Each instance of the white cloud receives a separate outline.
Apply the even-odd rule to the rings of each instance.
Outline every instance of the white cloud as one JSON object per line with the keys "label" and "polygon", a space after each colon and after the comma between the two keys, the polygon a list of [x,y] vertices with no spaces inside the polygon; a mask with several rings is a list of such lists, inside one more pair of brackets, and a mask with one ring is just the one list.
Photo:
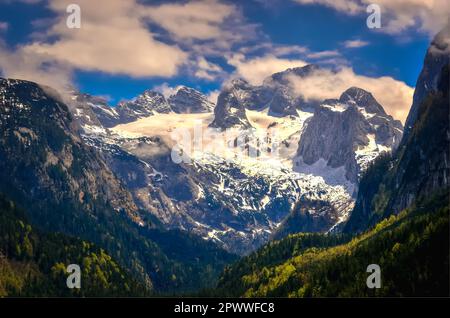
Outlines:
{"label": "white cloud", "polygon": [[432,54],[436,54],[440,55],[442,54],[446,54],[450,55],[450,24],[441,32],[440,32],[437,39],[437,43],[440,45],[436,45],[436,43],[432,43],[432,44],[429,49]]}
{"label": "white cloud", "polygon": [[212,90],[214,91],[210,91],[207,95],[208,100],[214,104],[218,103],[217,102],[218,97],[220,93],[220,90]]}
{"label": "white cloud", "polygon": [[358,48],[363,47],[369,45],[369,43],[368,41],[364,41],[359,39],[354,39],[356,40],[348,40],[344,42],[343,43],[344,47],[349,48]]}
{"label": "white cloud", "polygon": [[339,71],[333,72],[327,69],[321,69],[311,74],[310,76],[301,78],[294,76],[289,77],[290,82],[295,92],[307,100],[321,100],[329,98],[338,98],[347,89],[353,86],[359,87],[372,93],[373,95],[384,108],[388,114],[404,122],[411,106],[414,89],[406,84],[391,77],[385,76],[376,78],[355,74],[351,68],[347,67],[342,67]]}
{"label": "white cloud", "polygon": [[[260,32],[258,32],[259,25],[248,23],[243,14],[242,9],[238,6],[227,1],[215,0],[191,0],[189,1],[166,3],[145,7],[141,13],[147,17],[154,23],[168,32],[170,39],[174,41],[190,52],[194,60],[198,55],[205,56],[221,56],[236,50],[238,46],[249,43],[256,39],[260,40],[265,36]],[[203,69],[198,72],[199,76],[211,78],[211,74],[209,74]]]}
{"label": "white cloud", "polygon": [[[257,26],[246,23],[241,11],[236,5],[216,0],[195,0],[154,5],[148,5],[136,0],[100,0],[96,1],[80,0],[76,2],[81,7],[81,29],[69,29],[66,25],[66,9],[71,0],[47,0],[45,5],[57,15],[53,18],[31,21],[34,31],[30,36],[31,41],[25,44],[20,44],[14,49],[2,45],[2,51],[7,51],[0,60],[0,70],[7,76],[27,76],[23,79],[37,80],[42,83],[45,79],[47,84],[71,83],[72,74],[75,70],[96,71],[133,77],[172,77],[182,72],[195,77],[211,81],[225,78],[225,72],[221,67],[208,59],[213,56],[222,57],[237,49],[233,45],[248,43],[249,39],[255,38]],[[21,65],[8,63],[14,55],[14,60],[28,60]],[[151,32],[157,30],[156,25],[167,31],[159,34]],[[60,79],[54,83],[50,80],[52,77]]]}
{"label": "white cloud", "polygon": [[307,54],[306,57],[312,59],[319,59],[336,57],[340,56],[340,53],[338,51],[334,50],[325,50],[327,51],[312,52]]}
{"label": "white cloud", "polygon": [[219,65],[212,63],[208,61],[203,57],[198,57],[195,63],[195,68],[196,70],[194,74],[195,77],[212,81],[213,80],[214,80],[223,73],[222,69]]}
{"label": "white cloud", "polygon": [[398,34],[408,29],[412,28],[433,35],[443,28],[448,21],[448,17],[450,14],[450,2],[446,0],[378,0],[374,2],[371,0],[292,0],[300,4],[307,5],[315,4],[327,6],[336,10],[350,15],[363,14],[367,14],[366,9],[369,4],[375,3],[380,6],[382,15],[381,18],[382,27],[378,30],[385,33],[394,34]]}
{"label": "white cloud", "polygon": [[350,14],[355,14],[361,12],[362,10],[360,3],[359,2],[361,1],[353,0],[293,0],[296,2],[302,4],[310,5],[314,4],[323,5],[329,7],[330,7],[339,11],[346,12]]}
{"label": "white cloud", "polygon": [[33,42],[17,46],[13,49],[7,47],[6,43],[0,43],[0,73],[6,77],[24,79],[51,86],[64,95],[68,90],[73,88],[73,74],[75,70],[99,71],[110,74],[121,74],[133,77],[148,77],[153,76],[170,77],[177,74],[179,70],[187,60],[188,54],[175,45],[169,45],[157,40],[144,23],[146,18],[141,15],[141,5],[134,0],[127,1],[115,0],[100,0],[96,1],[82,0],[77,1],[81,8],[82,29],[69,29],[66,25],[66,6],[73,1],[67,0],[49,0],[47,7],[59,15],[55,19],[46,21],[49,25],[43,30],[38,25],[36,30],[31,37]]}
{"label": "white cloud", "polygon": [[63,94],[72,88],[72,75],[73,71],[71,67],[57,62],[48,63],[42,56],[24,51],[21,47],[17,50],[9,50],[4,43],[3,44],[0,39],[0,74],[5,77],[19,79],[23,79],[36,82],[45,85],[50,86],[57,90]]}
{"label": "white cloud", "polygon": [[450,14],[450,2],[447,0],[400,0],[396,1],[378,0],[379,5],[384,9],[384,13],[388,16],[388,20],[391,14],[392,16],[386,26],[387,33],[399,33],[409,28],[418,26],[419,30],[433,35],[442,29],[448,21]]}
{"label": "white cloud", "polygon": [[286,70],[288,68],[305,66],[307,64],[304,60],[296,59],[280,58],[274,55],[269,54],[261,57],[257,57],[249,59],[246,59],[244,55],[240,54],[234,54],[227,59],[227,63],[235,67],[235,75],[243,78],[255,85],[260,85],[264,79],[274,73]]}
{"label": "white cloud", "polygon": [[0,32],[5,31],[7,31],[9,27],[9,24],[6,22],[4,22],[0,21]]}
{"label": "white cloud", "polygon": [[305,54],[309,51],[307,47],[298,45],[282,45],[276,44],[268,41],[266,42],[260,42],[256,44],[245,46],[240,47],[237,53],[240,53],[246,55],[251,54],[249,53],[265,52],[265,54],[271,54],[280,57],[291,55]]}
{"label": "white cloud", "polygon": [[[68,29],[65,24],[65,15],[61,15],[59,21],[46,32],[47,38],[54,37],[59,39],[51,43],[37,42],[24,46],[23,50],[30,53],[47,56],[49,60],[56,60],[82,70],[93,70],[113,74],[123,74],[136,77],[153,76],[171,76],[177,73],[178,69],[187,58],[187,54],[176,46],[166,44],[156,40],[143,23],[140,7],[134,0],[127,1],[115,0],[99,0],[94,2],[87,0],[80,0],[76,3],[81,7],[82,19],[82,27],[78,29]],[[51,0],[49,6],[56,12],[64,12],[67,6],[72,1]]]}
{"label": "white cloud", "polygon": [[223,36],[223,31],[221,25],[227,17],[235,13],[235,7],[231,5],[221,3],[215,0],[198,0],[184,3],[176,3],[164,4],[157,6],[146,8],[146,15],[148,16],[159,25],[170,32],[178,38],[185,39],[200,39],[202,40],[211,39]]}
{"label": "white cloud", "polygon": [[[82,29],[68,29],[65,24],[66,7],[72,0],[48,0],[48,7],[57,14],[57,18],[34,22],[35,32],[31,37],[32,42],[11,49],[0,42],[0,70],[5,76],[33,80],[61,90],[71,85],[73,72],[78,69],[104,72],[110,74],[122,74],[134,77],[171,77],[187,70],[189,75],[206,80],[216,80],[225,78],[225,71],[212,61],[211,57],[225,57],[227,63],[235,68],[233,76],[243,77],[256,86],[273,73],[306,65],[305,59],[320,59],[321,63],[344,65],[339,52],[332,50],[312,53],[307,47],[275,45],[262,35],[255,44],[256,26],[247,23],[236,5],[215,0],[196,0],[148,6],[136,0],[96,0],[77,0],[82,10]],[[341,80],[345,83],[337,85],[320,77],[311,79],[312,87],[305,97],[313,98],[317,95],[338,95],[351,86],[360,86],[372,92],[391,114],[398,118],[404,118],[405,101],[413,90],[405,84],[389,77],[374,79],[357,75],[348,68],[344,68],[332,78],[337,81]],[[365,12],[364,0],[335,1],[329,0],[296,0],[300,3],[326,5],[350,14]],[[424,22],[428,12],[435,12],[434,7],[443,1],[398,0],[403,4],[413,3],[415,7],[423,8],[419,21]],[[408,18],[412,13],[405,9],[401,10],[386,0],[379,0],[384,6],[394,8],[391,15],[401,18],[399,12],[404,12]],[[156,88],[168,97],[175,89],[166,83]],[[345,47],[358,47],[367,43],[360,40],[351,40],[344,43]],[[152,22],[168,32],[161,34],[153,33]],[[216,102],[218,91],[212,91],[209,96]],[[168,36],[170,41],[163,42],[162,38]],[[322,93],[317,91],[319,83],[322,87]],[[398,28],[407,24],[399,23]],[[383,94],[381,88],[389,92]],[[394,107],[394,100],[399,107]],[[316,80],[318,85],[313,85]]]}
{"label": "white cloud", "polygon": [[181,86],[177,86],[173,87],[171,86],[166,82],[163,83],[163,84],[153,87],[153,90],[160,93],[167,99],[171,96],[177,93],[177,92]]}

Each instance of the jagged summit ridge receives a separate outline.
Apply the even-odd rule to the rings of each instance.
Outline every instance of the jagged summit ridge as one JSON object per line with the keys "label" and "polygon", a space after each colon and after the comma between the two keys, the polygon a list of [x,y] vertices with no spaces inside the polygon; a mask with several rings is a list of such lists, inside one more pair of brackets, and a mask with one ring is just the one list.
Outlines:
{"label": "jagged summit ridge", "polygon": [[200,92],[192,88],[184,86],[181,86],[175,94],[171,95],[168,99],[172,111],[176,113],[199,113],[212,112],[215,104],[208,100],[206,96]]}
{"label": "jagged summit ridge", "polygon": [[269,113],[275,116],[281,117],[288,116],[297,116],[297,109],[301,108],[303,102],[292,89],[289,84],[289,75],[302,76],[306,76],[319,67],[311,64],[303,67],[293,68],[272,75],[265,79],[261,85],[253,85],[242,78],[236,78],[227,83],[219,96],[217,105],[215,109],[215,119],[211,126],[225,129],[237,126],[243,128],[251,127],[244,110],[259,110],[268,109]]}
{"label": "jagged summit ridge", "polygon": [[346,178],[354,183],[358,181],[359,173],[366,168],[368,163],[382,152],[396,150],[402,135],[402,126],[400,122],[387,115],[382,107],[369,92],[357,87],[352,87],[343,92],[339,99],[325,100],[321,105],[317,107],[312,118],[307,122],[307,126],[302,133],[297,154],[299,167],[303,164],[312,165],[320,159],[325,160],[329,166],[335,168],[343,166],[346,171]]}
{"label": "jagged summit ridge", "polygon": [[382,115],[386,114],[383,108],[377,101],[370,92],[360,88],[356,87],[351,87],[341,94],[339,101],[344,104],[355,104],[360,107],[364,108],[366,112],[371,113]]}
{"label": "jagged summit ridge", "polygon": [[99,132],[105,128],[110,128],[119,124],[123,124],[131,122],[157,114],[180,113],[203,113],[212,112],[214,107],[214,103],[210,102],[206,96],[200,92],[190,87],[182,86],[177,89],[176,93],[171,95],[167,100],[162,93],[150,89],[146,90],[135,98],[131,100],[119,102],[117,106],[113,106],[109,105],[107,100],[101,97],[91,95],[77,92],[72,92],[72,99],[71,103],[75,109],[74,113],[87,132]]}

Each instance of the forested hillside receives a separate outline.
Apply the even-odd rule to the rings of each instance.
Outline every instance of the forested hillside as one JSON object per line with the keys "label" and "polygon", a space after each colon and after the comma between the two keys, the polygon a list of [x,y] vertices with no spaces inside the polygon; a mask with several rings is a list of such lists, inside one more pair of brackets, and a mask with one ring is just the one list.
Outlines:
{"label": "forested hillside", "polygon": [[[132,295],[139,296],[151,295],[149,291],[143,284],[139,283],[110,256],[103,250],[88,242],[58,234],[45,234],[37,230],[29,224],[23,212],[15,206],[13,202],[0,195],[0,296],[128,296]],[[66,284],[67,275],[66,269],[69,264],[79,264],[81,271],[81,289],[69,289]]]}
{"label": "forested hillside", "polygon": [[[218,293],[225,296],[268,297],[287,296],[291,297],[356,296],[449,296],[449,223],[448,190],[425,201],[421,201],[397,215],[393,215],[379,223],[370,230],[357,236],[347,243],[339,244],[343,237],[299,234],[270,245],[244,259],[225,271],[218,286]],[[380,289],[368,289],[365,281],[369,275],[366,271],[367,266],[372,263],[380,265],[382,284]]]}

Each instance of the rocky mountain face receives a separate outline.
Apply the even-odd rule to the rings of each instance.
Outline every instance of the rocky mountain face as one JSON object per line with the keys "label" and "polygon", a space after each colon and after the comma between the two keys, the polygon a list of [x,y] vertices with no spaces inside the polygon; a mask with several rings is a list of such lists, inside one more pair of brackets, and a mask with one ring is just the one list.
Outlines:
{"label": "rocky mountain face", "polygon": [[354,183],[358,181],[359,172],[366,168],[368,163],[381,152],[397,148],[402,135],[402,126],[400,122],[387,115],[382,107],[369,92],[359,88],[353,87],[345,91],[339,99],[325,101],[315,109],[314,116],[309,119],[301,136],[298,150],[299,164],[313,165],[321,158],[326,161],[328,166],[335,168],[344,166],[346,171],[346,178]]}
{"label": "rocky mountain face", "polygon": [[[3,192],[7,193],[9,187],[20,189],[19,193],[30,200],[36,200],[47,196],[60,203],[77,205],[83,205],[87,214],[95,213],[95,201],[109,203],[113,209],[124,212],[138,221],[137,208],[129,194],[98,154],[86,147],[77,132],[77,126],[72,120],[72,116],[66,105],[52,97],[36,84],[27,81],[1,79],[0,83],[1,141],[1,151],[3,180],[9,180],[9,185],[4,187]],[[61,187],[65,189],[65,193],[60,193]]]}
{"label": "rocky mountain face", "polygon": [[234,127],[245,128],[250,128],[251,126],[246,114],[246,103],[248,99],[253,97],[253,86],[244,80],[233,80],[230,84],[222,90],[218,97],[217,105],[214,110],[214,121],[209,125],[212,127],[222,129],[226,129]]}
{"label": "rocky mountain face", "polygon": [[108,103],[105,99],[87,94],[83,94],[74,92],[72,96],[72,100],[71,104],[73,109],[74,115],[77,119],[78,123],[82,126],[83,129],[94,133],[103,127],[112,127],[121,122],[119,113],[117,112],[116,108],[110,107]]}
{"label": "rocky mountain face", "polygon": [[438,85],[439,75],[443,67],[449,63],[450,57],[450,23],[438,33],[430,44],[426,54],[423,67],[416,83],[412,106],[408,115],[405,125],[405,141],[418,117],[419,112],[419,108],[426,96],[433,92],[438,90]]}
{"label": "rocky mountain face", "polygon": [[[104,133],[91,133],[87,130],[82,136],[84,141],[102,154],[109,166],[132,194],[135,202],[142,209],[149,212],[168,228],[185,230],[217,243],[228,250],[241,254],[246,254],[268,241],[272,232],[287,215],[296,201],[301,197],[324,200],[341,209],[330,209],[322,218],[329,216],[329,222],[303,224],[304,228],[313,231],[325,231],[352,206],[351,198],[344,189],[328,185],[322,179],[306,174],[292,174],[292,170],[286,168],[268,167],[263,163],[249,166],[251,159],[240,161],[227,161],[215,153],[203,153],[198,157],[193,157],[191,163],[174,163],[171,157],[172,148],[165,138],[158,136],[129,138],[118,134],[113,129]],[[173,114],[168,120],[174,120]],[[164,127],[168,125],[157,123]]]}
{"label": "rocky mountain face", "polygon": [[[121,180],[117,177],[120,169],[115,166],[100,152],[86,142],[86,134],[99,135],[108,130],[97,126],[100,121],[90,106],[78,100],[70,108],[61,101],[55,92],[26,81],[6,79],[0,79],[0,181],[0,192],[13,200],[26,210],[27,216],[33,225],[46,232],[58,232],[92,242],[105,250],[147,287],[155,292],[186,291],[209,285],[227,262],[235,258],[213,244],[193,235],[178,231],[167,231],[155,217],[147,211],[140,210],[127,186],[132,183],[134,170],[128,168]],[[114,147],[110,152],[119,151],[118,155],[128,153]],[[128,184],[124,182],[127,176],[130,180]],[[132,166],[127,161],[127,168]]]}
{"label": "rocky mountain face", "polygon": [[172,110],[169,104],[161,93],[155,92],[150,90],[146,90],[146,91],[137,97],[133,101],[122,102],[117,105],[116,110],[119,115],[120,123],[126,123],[134,121],[140,118],[143,118],[154,115],[156,113],[168,113]]}
{"label": "rocky mountain face", "polygon": [[313,64],[309,64],[302,67],[298,67],[290,68],[284,71],[275,73],[270,76],[263,81],[263,86],[280,86],[284,87],[289,86],[290,82],[289,76],[295,76],[300,78],[304,78],[310,75],[314,72],[320,70],[320,66]]}
{"label": "rocky mountain face", "polygon": [[[361,181],[361,189],[358,195],[355,208],[345,227],[345,231],[350,232],[361,231],[374,224],[379,220],[392,214],[396,214],[416,201],[448,189],[450,172],[448,152],[450,144],[449,117],[449,63],[442,65],[443,58],[442,49],[448,52],[449,38],[444,38],[442,34],[448,34],[448,27],[445,31],[440,32],[433,42],[426,55],[423,69],[417,83],[414,102],[407,120],[413,125],[409,127],[408,134],[403,137],[401,145],[391,158],[382,158],[373,164]],[[434,84],[430,86],[429,79],[433,79]],[[434,47],[439,47],[440,51],[435,52]]]}
{"label": "rocky mountain face", "polygon": [[332,229],[337,224],[339,224],[339,208],[327,201],[323,200],[315,200],[300,198],[296,203],[288,216],[284,218],[280,225],[276,229],[273,233],[271,239],[276,240],[280,240],[286,237],[290,234],[300,233],[323,232],[316,229],[325,229],[323,230]]}
{"label": "rocky mountain face", "polygon": [[319,68],[315,65],[307,65],[307,66],[289,69],[283,72],[275,73],[264,80],[262,85],[256,86],[249,83],[243,79],[235,79],[230,82],[220,94],[215,112],[215,119],[210,126],[225,129],[235,127],[249,128],[250,124],[246,115],[245,110],[261,110],[267,108],[269,113],[274,116],[282,117],[287,116],[298,116],[297,109],[305,109],[312,105],[305,102],[295,93],[290,84],[289,79],[290,76],[305,77]]}
{"label": "rocky mountain face", "polygon": [[74,114],[80,124],[84,130],[92,133],[105,131],[99,131],[98,129],[110,128],[120,124],[128,123],[157,114],[167,114],[171,112],[186,114],[195,113],[207,113],[213,111],[214,105],[205,95],[192,88],[182,86],[176,92],[167,99],[161,93],[151,90],[147,90],[130,101],[124,101],[113,107],[108,104],[108,101],[103,98],[82,93],[74,92],[70,106],[72,106]]}
{"label": "rocky mountain face", "polygon": [[300,67],[290,68],[284,71],[273,74],[265,79],[262,86],[273,92],[274,98],[281,98],[281,103],[274,102],[270,104],[272,112],[279,115],[296,115],[295,109],[299,109],[305,111],[310,111],[314,109],[319,101],[312,100],[307,102],[302,96],[298,94],[292,86],[292,77],[300,80],[305,78],[320,70],[319,66],[314,64],[310,64]]}
{"label": "rocky mountain face", "polygon": [[212,112],[214,108],[214,104],[208,100],[206,96],[198,91],[194,89],[184,86],[179,88],[175,94],[170,96],[168,100],[172,111],[176,113],[205,113]]}
{"label": "rocky mountain face", "polygon": [[[149,99],[138,98],[149,112],[142,111],[142,125],[153,117],[153,109],[160,107],[165,111],[168,104],[171,112],[167,117],[167,124],[161,123],[166,117],[159,116],[152,125],[162,126],[151,134],[145,133],[132,138],[126,132],[127,126],[121,125],[125,134],[102,124],[95,129],[95,118],[89,123],[82,114],[90,114],[81,107],[76,107],[75,118],[85,124],[82,139],[103,155],[108,165],[130,192],[138,207],[149,212],[168,229],[181,229],[215,242],[230,251],[240,254],[247,254],[270,239],[301,231],[322,232],[338,230],[352,208],[359,174],[381,153],[395,148],[400,140],[402,125],[388,115],[370,93],[357,88],[350,88],[338,99],[313,104],[305,102],[295,94],[289,84],[291,76],[305,77],[317,70],[318,66],[310,65],[291,69],[271,75],[258,87],[240,79],[232,80],[220,94],[209,126],[217,138],[222,138],[220,132],[227,128],[236,128],[242,132],[248,132],[248,139],[261,138],[274,129],[281,133],[275,144],[270,146],[281,151],[275,162],[243,157],[237,152],[231,161],[212,151],[190,154],[191,163],[174,163],[171,157],[173,147],[166,136],[172,130],[170,122],[184,121],[183,113],[206,113],[211,107],[204,96],[192,89],[182,87],[166,101],[160,94],[153,105],[148,103]],[[250,140],[248,149],[256,147],[256,152],[268,150]],[[130,110],[143,109],[129,103]],[[120,118],[121,109],[114,109]],[[89,107],[98,103],[90,102]]]}
{"label": "rocky mountain face", "polygon": [[394,180],[395,188],[395,196],[390,199],[387,208],[387,216],[392,210],[396,213],[409,206],[416,200],[431,194],[441,189],[447,189],[450,184],[450,173],[449,154],[448,150],[450,146],[449,105],[449,93],[450,63],[441,68],[436,91],[428,95],[419,107],[416,121],[406,140],[396,155],[398,159],[396,173]]}
{"label": "rocky mountain face", "polygon": [[[227,162],[219,157],[198,158],[189,164],[184,163],[176,164],[171,160],[171,148],[159,137],[122,138],[116,135],[107,136],[85,135],[84,140],[103,154],[110,167],[129,189],[137,205],[152,214],[166,227],[172,229],[183,229],[204,238],[215,242],[228,250],[241,254],[246,254],[268,241],[271,233],[290,211],[294,203],[302,196],[310,198],[322,198],[334,206],[341,205],[342,210],[348,210],[352,205],[352,201],[343,190],[327,186],[323,181],[317,180],[310,176],[293,176],[287,171],[280,171],[275,174],[269,172],[253,171],[235,162]],[[331,210],[323,218],[329,217],[329,222],[304,224],[304,228],[313,231],[326,231],[341,216],[341,211]]]}
{"label": "rocky mountain face", "polygon": [[[211,126],[223,129],[231,128],[250,129],[255,128],[248,116],[249,111],[264,111],[273,116],[284,118],[301,116],[305,113],[312,113],[297,132],[301,135],[294,141],[293,137],[283,140],[284,145],[290,145],[294,142],[298,142],[297,150],[289,156],[293,163],[291,171],[303,175],[310,175],[322,178],[325,184],[333,186],[343,185],[350,197],[355,197],[358,189],[357,185],[361,174],[375,158],[384,152],[391,152],[397,148],[402,137],[403,127],[400,121],[387,114],[371,93],[356,87],[352,87],[343,92],[339,98],[322,101],[306,102],[291,87],[291,77],[304,78],[320,69],[314,65],[308,65],[304,67],[295,68],[274,74],[265,79],[261,86],[254,86],[241,79],[233,80],[220,95],[215,112],[215,118]],[[346,218],[344,212],[349,206],[343,198],[341,206],[335,202],[330,206],[323,200],[300,195],[295,198],[310,208],[308,213],[297,213],[304,210],[299,204],[287,215],[280,230],[270,233],[276,237],[283,233],[302,231],[317,231],[340,230],[336,225]],[[315,209],[319,205],[322,209]]]}
{"label": "rocky mountain face", "polygon": [[[386,114],[370,93],[357,88],[350,88],[338,99],[325,101],[313,107],[296,96],[289,85],[289,76],[306,76],[318,68],[312,65],[291,69],[269,76],[261,86],[254,86],[243,80],[235,79],[220,93],[213,117],[208,114],[212,106],[202,94],[190,88],[182,87],[167,100],[158,92],[146,91],[134,100],[110,108],[105,100],[84,94],[75,94],[69,108],[75,120],[72,124],[82,143],[98,155],[129,195],[129,199],[139,210],[137,224],[149,222],[170,230],[181,229],[209,241],[213,241],[229,251],[240,254],[247,254],[272,238],[301,231],[324,232],[337,229],[347,217],[353,205],[358,175],[380,153],[396,147],[401,133],[401,125]],[[245,145],[241,152],[234,144],[240,133],[223,149],[234,154],[232,159],[214,151],[202,150],[189,154],[191,162],[175,163],[172,158],[171,132],[175,129],[174,122],[188,128],[186,119],[197,113],[209,123],[205,129],[214,136],[212,140],[221,140],[223,129],[233,127],[242,132],[248,127]],[[141,125],[160,127],[147,134]],[[134,126],[138,127],[140,135],[126,133]],[[265,142],[272,142],[271,131],[279,134],[268,147]],[[250,157],[250,149],[255,150],[256,157]],[[275,158],[270,157],[271,152],[276,154]]]}

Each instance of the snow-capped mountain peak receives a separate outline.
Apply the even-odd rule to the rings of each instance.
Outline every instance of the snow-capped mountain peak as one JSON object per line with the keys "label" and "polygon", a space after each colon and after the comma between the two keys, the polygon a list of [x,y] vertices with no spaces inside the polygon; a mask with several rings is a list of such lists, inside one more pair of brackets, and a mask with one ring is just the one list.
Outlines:
{"label": "snow-capped mountain peak", "polygon": [[171,108],[175,113],[203,113],[212,112],[214,108],[214,104],[208,100],[207,96],[196,90],[192,88],[184,86],[181,86],[174,95],[171,95],[168,100]]}
{"label": "snow-capped mountain peak", "polygon": [[170,106],[162,94],[151,90],[146,90],[140,95],[134,99],[130,101],[118,103],[117,110],[121,118],[121,122],[130,122],[140,118],[148,117],[157,113],[169,113],[171,110]]}
{"label": "snow-capped mountain peak", "polygon": [[339,101],[344,104],[354,104],[360,107],[363,107],[367,113],[375,113],[380,115],[384,115],[386,114],[383,108],[376,100],[371,93],[366,91],[363,89],[356,87],[351,87],[341,94]]}
{"label": "snow-capped mountain peak", "polygon": [[356,184],[360,174],[374,158],[383,152],[394,150],[399,144],[402,134],[402,126],[400,122],[387,115],[382,107],[368,91],[355,87],[346,90],[339,99],[332,99],[326,100],[317,107],[313,116],[302,133],[298,150],[299,164],[311,165],[322,159],[331,167],[337,168],[344,165],[346,172],[346,178]]}

